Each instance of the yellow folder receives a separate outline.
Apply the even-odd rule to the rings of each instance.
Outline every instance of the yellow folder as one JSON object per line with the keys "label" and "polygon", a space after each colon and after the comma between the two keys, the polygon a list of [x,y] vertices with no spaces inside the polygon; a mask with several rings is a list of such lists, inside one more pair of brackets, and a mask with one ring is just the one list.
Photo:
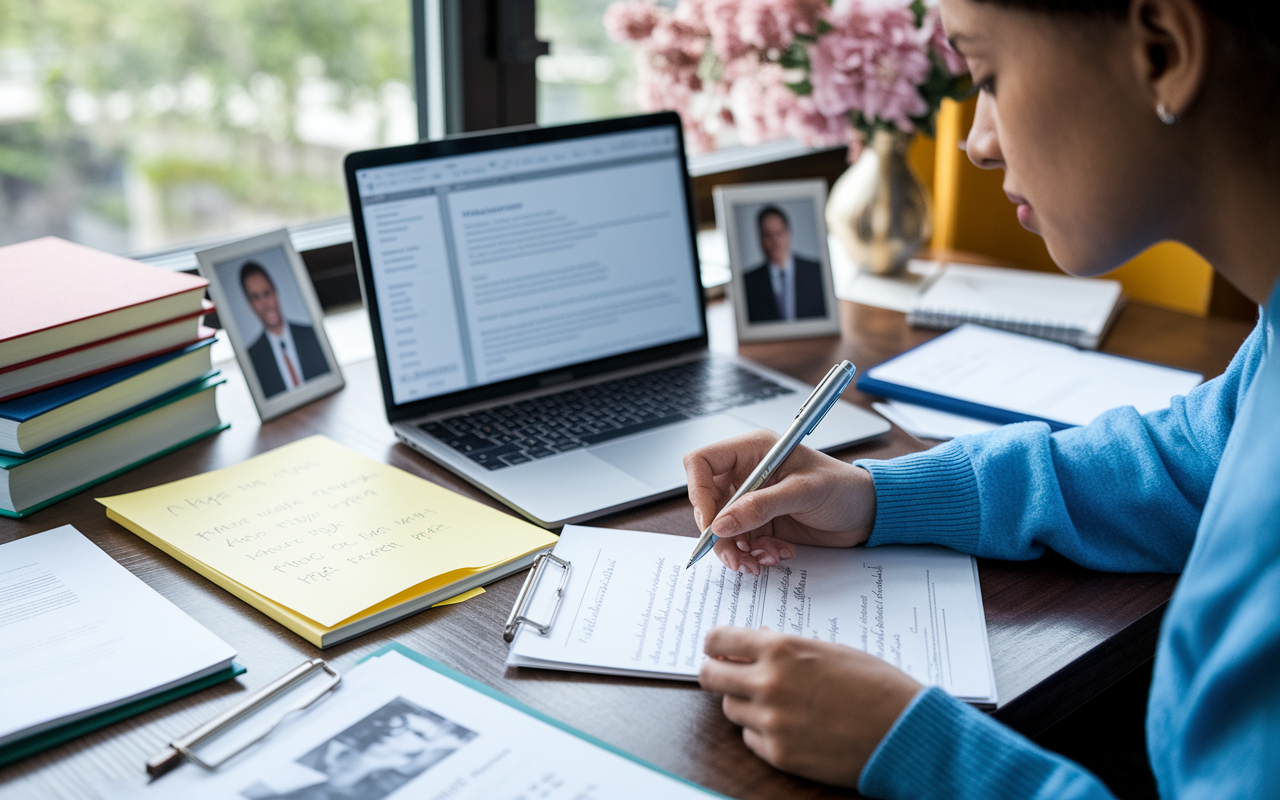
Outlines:
{"label": "yellow folder", "polygon": [[527,567],[538,553],[551,547],[557,539],[545,530],[385,464],[361,456],[323,436],[311,436],[229,467],[129,494],[99,499],[112,519],[321,648],[325,648]]}

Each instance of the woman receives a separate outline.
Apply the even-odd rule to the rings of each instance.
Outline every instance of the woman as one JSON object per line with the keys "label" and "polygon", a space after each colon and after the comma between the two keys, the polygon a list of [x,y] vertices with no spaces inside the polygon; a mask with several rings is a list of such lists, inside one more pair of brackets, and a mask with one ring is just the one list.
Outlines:
{"label": "woman", "polygon": [[[890,461],[846,464],[801,447],[772,486],[741,499],[714,523],[718,555],[731,568],[753,572],[793,555],[792,543],[841,546],[931,542],[990,558],[1030,559],[1050,548],[1094,570],[1183,572],[1161,629],[1148,712],[1149,755],[1162,797],[1280,796],[1280,483],[1280,363],[1266,354],[1280,327],[1276,285],[1280,270],[1280,26],[1276,3],[1242,0],[940,0],[945,27],[981,91],[967,154],[980,167],[1005,169],[1004,185],[1023,225],[1043,236],[1056,262],[1073,275],[1098,275],[1164,238],[1187,242],[1265,311],[1226,373],[1152,415],[1116,408],[1088,426],[1053,434],[1040,422],[1015,425]],[[879,797],[1107,797],[1107,789],[1089,773],[873,657],[848,648],[761,631],[721,628],[708,635],[702,686],[724,694],[724,710],[756,753],[782,769]],[[766,450],[773,436],[760,432],[696,451],[686,458],[691,498],[700,528]]]}

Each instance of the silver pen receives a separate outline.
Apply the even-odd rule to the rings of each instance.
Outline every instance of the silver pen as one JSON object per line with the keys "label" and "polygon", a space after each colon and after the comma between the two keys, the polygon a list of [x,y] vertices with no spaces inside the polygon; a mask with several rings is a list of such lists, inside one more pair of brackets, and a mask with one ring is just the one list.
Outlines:
{"label": "silver pen", "polygon": [[[791,424],[726,504],[723,508],[728,508],[742,496],[763,486],[807,435],[812,432],[840,397],[853,378],[857,367],[845,359],[831,369],[800,408]],[[719,513],[706,526],[685,569],[691,567],[711,550],[719,538],[711,532],[711,526],[718,517]]]}

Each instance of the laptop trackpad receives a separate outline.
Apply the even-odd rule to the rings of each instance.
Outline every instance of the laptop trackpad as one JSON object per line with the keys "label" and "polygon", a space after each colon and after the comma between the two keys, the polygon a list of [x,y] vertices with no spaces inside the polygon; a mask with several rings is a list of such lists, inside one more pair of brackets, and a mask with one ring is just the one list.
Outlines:
{"label": "laptop trackpad", "polygon": [[668,490],[684,485],[686,481],[682,457],[691,450],[753,430],[755,427],[728,415],[715,415],[673,424],[627,440],[591,448],[589,452],[642,481],[657,490]]}

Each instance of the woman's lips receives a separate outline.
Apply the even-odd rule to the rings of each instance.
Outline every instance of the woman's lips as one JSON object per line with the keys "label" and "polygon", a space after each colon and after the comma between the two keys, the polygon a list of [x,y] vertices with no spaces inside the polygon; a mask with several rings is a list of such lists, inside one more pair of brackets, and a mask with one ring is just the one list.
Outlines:
{"label": "woman's lips", "polygon": [[1026,229],[1036,232],[1034,209],[1024,197],[1009,192],[1005,192],[1008,199],[1017,206],[1017,217],[1021,225]]}

